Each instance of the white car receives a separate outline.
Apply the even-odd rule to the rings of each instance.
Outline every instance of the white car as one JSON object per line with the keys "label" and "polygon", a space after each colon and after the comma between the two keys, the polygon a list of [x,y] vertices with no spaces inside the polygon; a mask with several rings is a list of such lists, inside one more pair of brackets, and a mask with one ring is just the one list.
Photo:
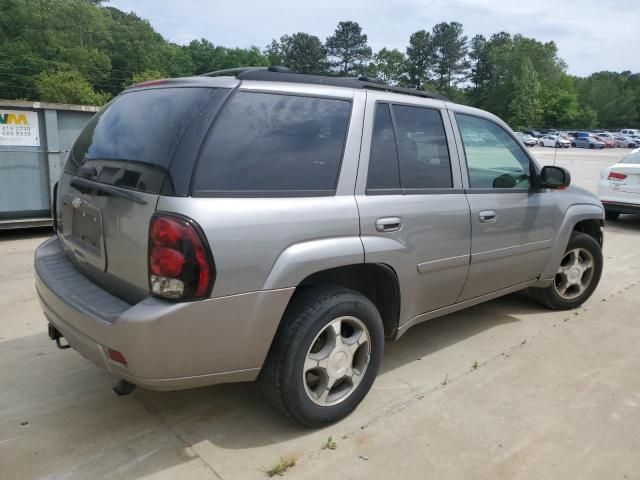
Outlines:
{"label": "white car", "polygon": [[618,147],[632,148],[636,148],[638,146],[638,142],[634,139],[630,137],[622,136],[617,136],[613,139]]}
{"label": "white car", "polygon": [[571,148],[571,142],[563,137],[559,136],[551,135],[546,135],[541,137],[538,142],[540,146],[547,147],[553,147],[560,148],[558,147],[567,148]]}
{"label": "white car", "polygon": [[640,135],[640,130],[636,129],[624,129],[619,133],[623,136],[635,136]]}
{"label": "white car", "polygon": [[640,149],[636,149],[618,163],[601,171],[601,176],[598,188],[598,194],[605,210],[605,215],[607,220],[616,220],[620,214],[640,214]]}

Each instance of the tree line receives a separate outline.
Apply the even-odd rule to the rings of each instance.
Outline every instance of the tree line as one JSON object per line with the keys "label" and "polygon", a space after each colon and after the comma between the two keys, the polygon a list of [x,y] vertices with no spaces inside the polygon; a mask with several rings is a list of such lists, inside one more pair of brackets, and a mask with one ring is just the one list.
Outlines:
{"label": "tree line", "polygon": [[375,53],[368,43],[368,37],[357,22],[341,21],[326,40],[304,32],[285,34],[264,47],[232,48],[216,45],[206,39],[194,40],[185,46],[167,41],[145,20],[133,13],[120,11],[102,0],[0,0],[0,98],[87,104],[103,104],[128,85],[149,79],[195,75],[232,67],[282,65],[301,73],[378,78],[386,83],[441,93],[458,102],[489,110],[503,118],[515,128],[619,128],[640,125],[640,74],[628,72],[597,72],[585,78],[567,75],[567,65],[559,56],[555,42],[542,42],[517,34],[499,32],[488,37],[477,35],[469,38],[459,22],[445,22],[410,34],[405,50],[383,48]]}

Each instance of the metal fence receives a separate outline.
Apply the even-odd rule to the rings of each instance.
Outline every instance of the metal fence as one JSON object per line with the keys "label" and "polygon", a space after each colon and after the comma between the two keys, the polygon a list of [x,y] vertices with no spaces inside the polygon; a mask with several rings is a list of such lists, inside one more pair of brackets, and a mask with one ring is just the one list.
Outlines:
{"label": "metal fence", "polygon": [[5,229],[51,225],[51,204],[53,188],[60,175],[68,152],[79,133],[99,107],[23,101],[0,100],[0,230]]}

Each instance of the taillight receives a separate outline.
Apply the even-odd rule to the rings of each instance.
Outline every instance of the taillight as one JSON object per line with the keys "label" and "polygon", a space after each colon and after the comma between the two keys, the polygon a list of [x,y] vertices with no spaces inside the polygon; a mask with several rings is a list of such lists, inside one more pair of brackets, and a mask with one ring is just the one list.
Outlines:
{"label": "taillight", "polygon": [[608,179],[611,180],[622,180],[626,179],[627,175],[615,172],[610,172],[608,176]]}
{"label": "taillight", "polygon": [[194,300],[209,297],[215,278],[215,269],[210,251],[201,229],[195,222],[190,219],[174,214],[167,214],[161,213],[153,216],[150,223],[148,252],[149,258],[148,265],[150,289],[152,295],[167,299],[178,300]]}

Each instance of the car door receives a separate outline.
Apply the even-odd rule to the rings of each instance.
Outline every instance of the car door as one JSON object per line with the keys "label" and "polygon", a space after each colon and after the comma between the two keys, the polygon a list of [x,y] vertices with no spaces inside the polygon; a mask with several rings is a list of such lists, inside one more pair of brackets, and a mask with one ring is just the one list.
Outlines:
{"label": "car door", "polygon": [[457,155],[451,127],[444,103],[438,100],[416,99],[408,104],[406,96],[382,92],[367,92],[367,104],[356,191],[356,199],[360,215],[361,240],[364,246],[366,262],[385,264],[394,270],[399,280],[401,295],[400,322],[403,323],[420,314],[453,304],[459,296],[467,276],[470,250],[470,230],[469,207],[463,191]]}
{"label": "car door", "polygon": [[[493,116],[483,116],[476,110],[459,107],[459,111],[451,112],[461,156],[466,160],[461,162],[463,182],[470,207],[472,235],[471,257],[468,279],[459,298],[462,301],[519,285],[538,278],[551,253],[556,221],[558,214],[552,192],[532,187],[537,170],[535,163],[513,138],[504,124]],[[481,145],[472,141],[479,134],[489,140]]]}

